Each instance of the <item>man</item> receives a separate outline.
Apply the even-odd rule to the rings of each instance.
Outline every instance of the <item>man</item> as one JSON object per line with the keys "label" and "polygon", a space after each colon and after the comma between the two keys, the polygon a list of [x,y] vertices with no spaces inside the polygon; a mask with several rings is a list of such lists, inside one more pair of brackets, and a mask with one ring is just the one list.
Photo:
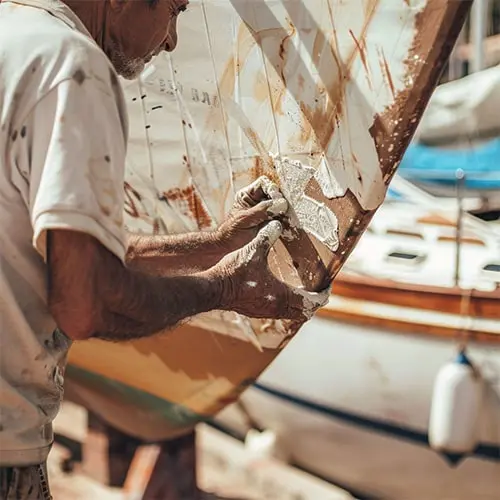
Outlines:
{"label": "man", "polygon": [[0,365],[0,499],[50,498],[44,465],[52,442],[52,424],[61,400],[65,359],[71,341],[96,337],[117,341],[152,335],[191,316],[211,309],[232,310],[254,317],[300,319],[323,303],[326,296],[293,289],[274,278],[267,265],[267,252],[280,235],[281,224],[273,219],[286,211],[287,204],[273,184],[263,178],[238,194],[231,216],[215,232],[163,237],[127,237],[123,224],[123,181],[127,134],[126,111],[117,73],[127,78],[135,78],[152,56],[163,50],[172,51],[177,43],[176,18],[187,6],[187,0],[64,0],[0,0],[0,231],[0,319],[1,346]]}

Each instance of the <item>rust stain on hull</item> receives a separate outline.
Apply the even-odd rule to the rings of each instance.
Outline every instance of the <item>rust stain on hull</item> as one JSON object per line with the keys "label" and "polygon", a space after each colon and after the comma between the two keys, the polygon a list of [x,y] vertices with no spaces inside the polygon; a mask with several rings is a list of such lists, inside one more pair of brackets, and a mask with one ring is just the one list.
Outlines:
{"label": "rust stain on hull", "polygon": [[378,51],[379,55],[381,70],[394,98],[396,97],[396,92],[394,84],[388,63],[382,49]]}
{"label": "rust stain on hull", "polygon": [[375,117],[370,133],[373,138],[384,176],[384,181],[388,185],[414,133],[429,99],[439,79],[441,73],[472,5],[472,0],[430,0],[421,12],[417,15],[415,28],[416,36],[411,50],[405,63],[407,68],[407,88],[397,94],[393,105],[382,114]]}
{"label": "rust stain on hull", "polygon": [[265,74],[259,73],[257,80],[254,86],[253,95],[258,102],[266,102],[269,97],[269,84],[265,78]]}
{"label": "rust stain on hull", "polygon": [[135,218],[139,218],[140,216],[139,212],[135,204],[142,201],[142,198],[138,191],[133,188],[128,182],[124,182],[125,200],[125,204],[124,209],[127,214]]}
{"label": "rust stain on hull", "polygon": [[199,230],[210,229],[213,225],[212,220],[203,202],[201,197],[196,188],[192,185],[191,185],[183,189],[175,188],[162,193],[162,199],[175,206],[186,216],[196,220],[198,225]]}
{"label": "rust stain on hull", "polygon": [[[330,41],[326,41],[322,32],[318,33],[314,46],[317,51],[312,55],[319,59],[321,52],[318,47],[324,48],[324,43],[328,43],[329,54],[338,71],[337,81],[330,85],[324,85],[324,92],[314,109],[300,102],[302,112],[305,119],[304,127],[309,127],[308,131],[302,133],[302,138],[313,136],[317,143],[317,152],[324,152],[332,139],[337,124],[343,115],[343,111],[346,87],[351,78],[350,70],[357,55],[363,60],[364,54],[362,47],[354,37],[353,44],[344,63],[339,59],[339,54],[337,35],[331,3],[327,2],[332,24],[333,33]],[[371,0],[367,6],[367,10],[360,34],[361,39],[364,39],[377,8],[379,0]]]}

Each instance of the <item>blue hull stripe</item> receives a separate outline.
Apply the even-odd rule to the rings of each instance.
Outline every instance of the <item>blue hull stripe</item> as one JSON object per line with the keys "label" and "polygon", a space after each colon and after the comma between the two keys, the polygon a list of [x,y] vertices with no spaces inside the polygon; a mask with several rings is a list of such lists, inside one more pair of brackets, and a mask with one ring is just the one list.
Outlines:
{"label": "blue hull stripe", "polygon": [[[282,391],[261,383],[254,383],[252,387],[262,392],[299,407],[325,416],[369,431],[373,431],[416,444],[429,447],[428,435],[420,431],[402,427],[386,421],[366,417],[342,410],[322,405]],[[490,460],[500,462],[500,446],[488,444],[479,444],[474,451],[469,455]]]}

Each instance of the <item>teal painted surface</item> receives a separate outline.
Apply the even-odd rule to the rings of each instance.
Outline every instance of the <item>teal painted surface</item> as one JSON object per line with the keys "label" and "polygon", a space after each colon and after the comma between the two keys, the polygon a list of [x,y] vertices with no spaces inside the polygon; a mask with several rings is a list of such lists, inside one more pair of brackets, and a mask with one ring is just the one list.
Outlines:
{"label": "teal painted surface", "polygon": [[114,400],[119,401],[139,407],[147,411],[153,412],[171,423],[173,427],[177,427],[181,428],[193,425],[208,418],[208,417],[200,415],[181,405],[166,400],[119,382],[72,365],[68,365],[65,374],[65,378],[73,380],[78,383],[105,396],[108,396]]}

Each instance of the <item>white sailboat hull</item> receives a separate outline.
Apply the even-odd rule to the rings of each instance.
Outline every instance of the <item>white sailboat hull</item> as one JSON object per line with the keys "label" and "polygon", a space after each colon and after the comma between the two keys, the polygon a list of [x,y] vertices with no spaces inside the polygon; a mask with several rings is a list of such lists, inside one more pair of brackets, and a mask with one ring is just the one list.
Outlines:
{"label": "white sailboat hull", "polygon": [[[500,443],[500,349],[497,345],[470,345],[468,352],[488,383],[482,416],[481,447],[455,469],[427,445],[427,426],[434,380],[439,368],[456,355],[456,347],[452,341],[383,331],[371,327],[351,325],[317,317],[309,323],[259,379],[258,383],[243,395],[242,401],[252,418],[262,427],[276,432],[280,446],[293,462],[346,487],[385,499],[404,500],[443,500],[498,499],[500,490],[500,456],[495,457]],[[240,432],[245,431],[238,408],[232,406],[220,414],[219,422]]]}

